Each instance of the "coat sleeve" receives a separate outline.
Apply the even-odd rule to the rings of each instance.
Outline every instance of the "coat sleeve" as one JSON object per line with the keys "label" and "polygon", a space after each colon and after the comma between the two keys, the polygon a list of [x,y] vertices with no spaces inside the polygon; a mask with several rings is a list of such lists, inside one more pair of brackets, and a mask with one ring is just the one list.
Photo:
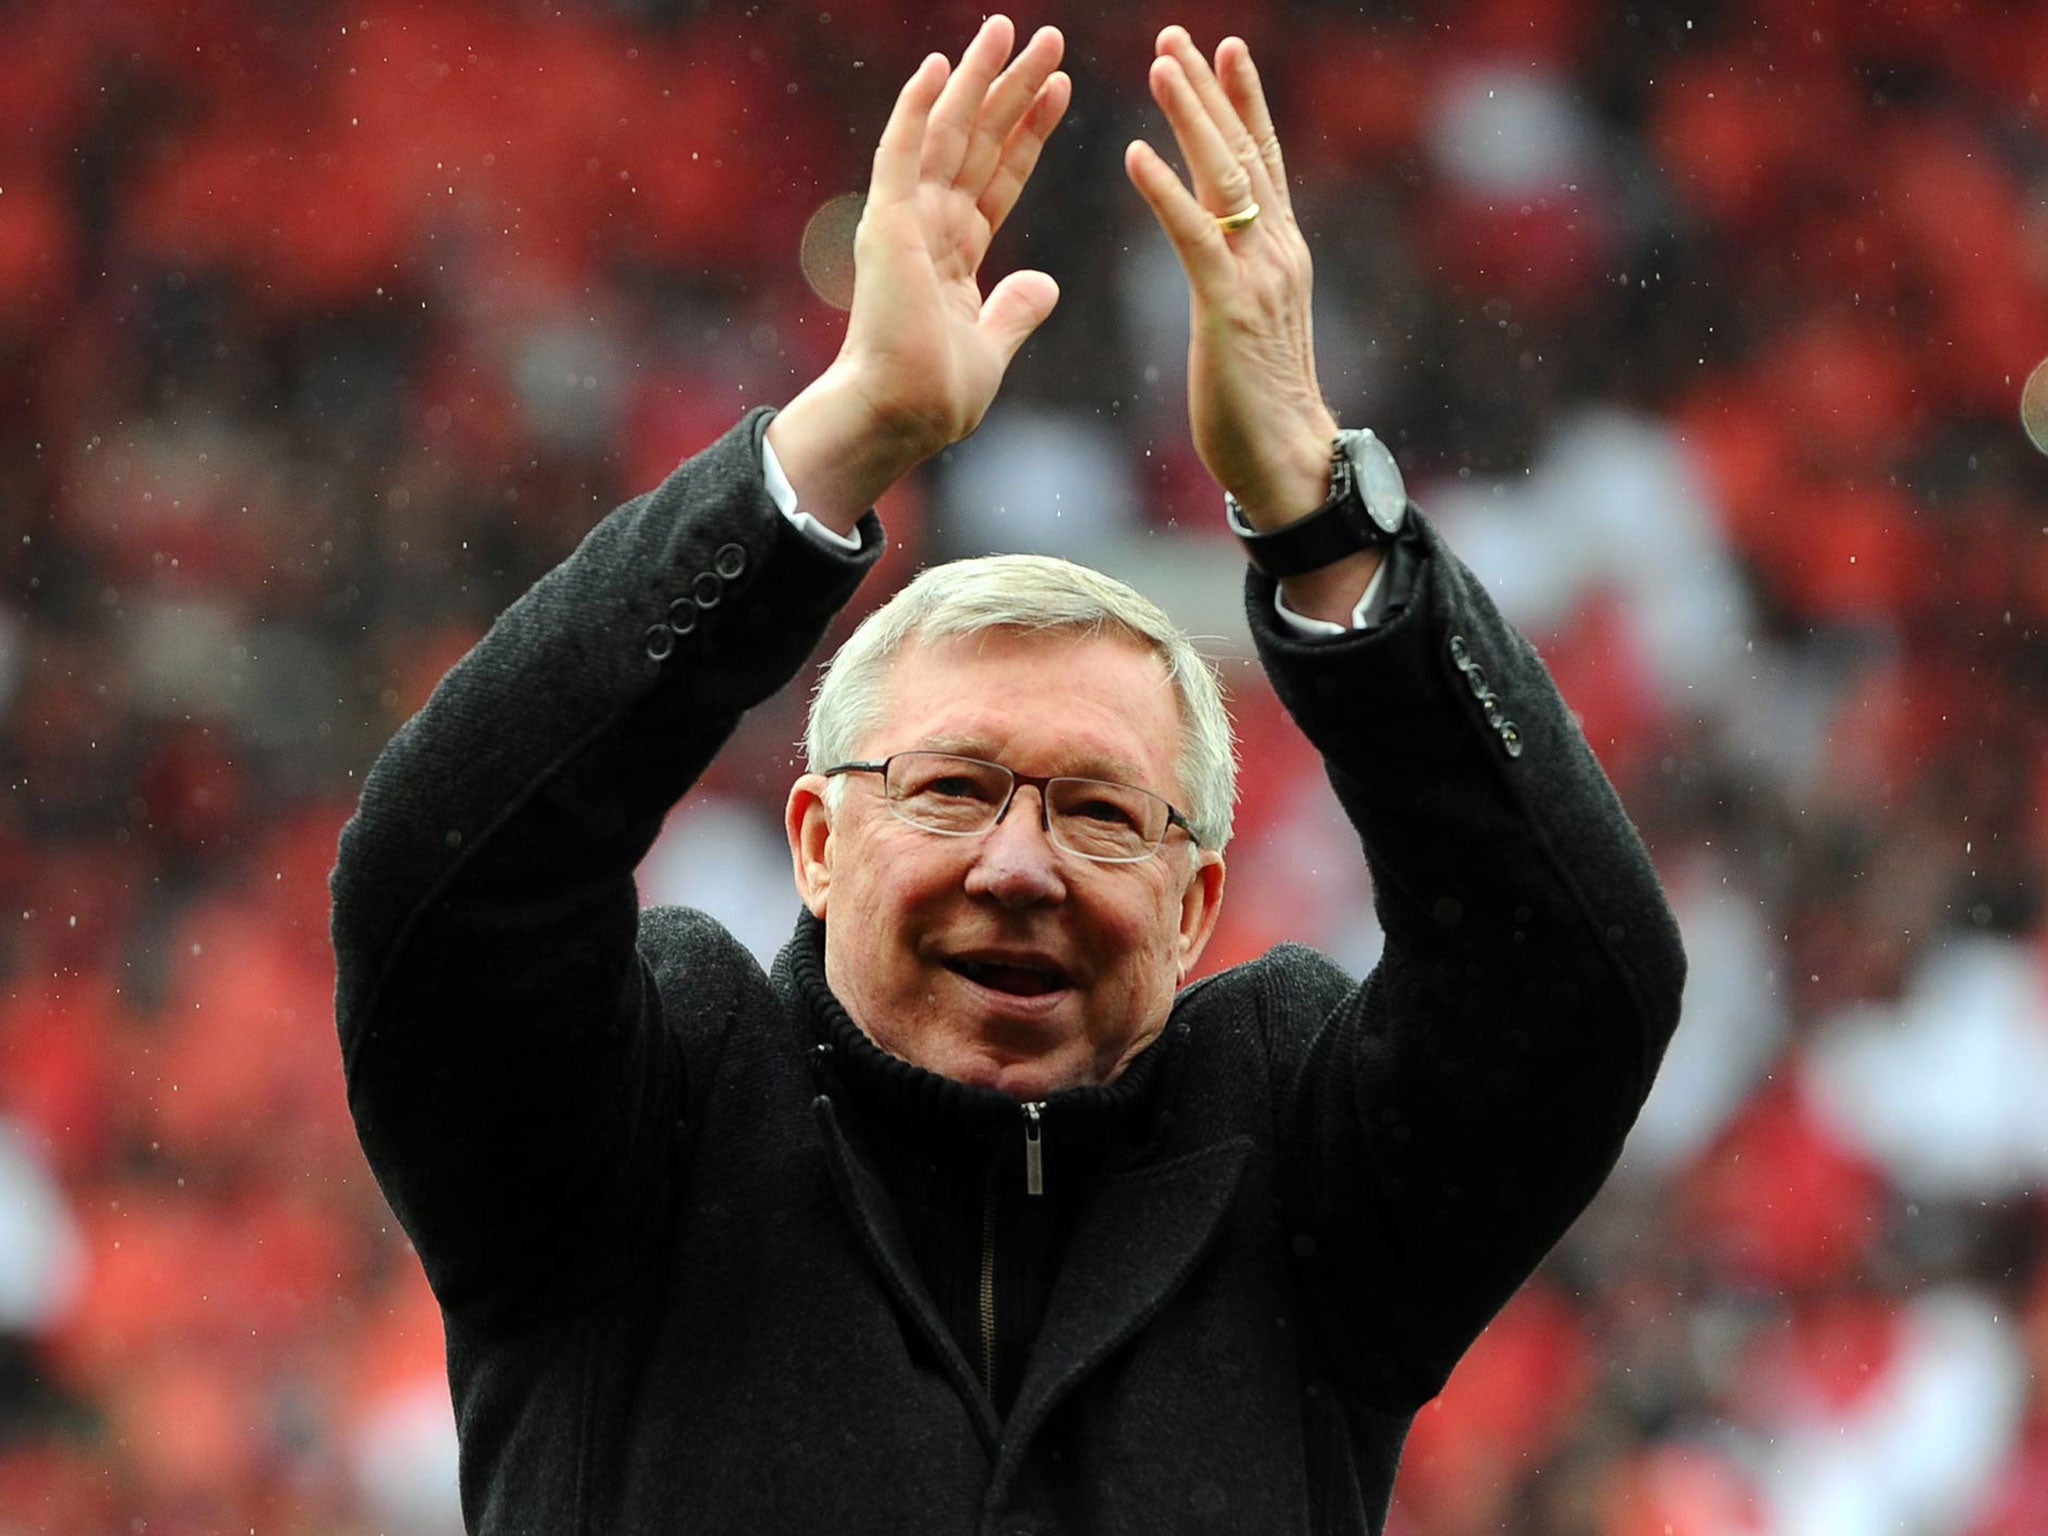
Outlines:
{"label": "coat sleeve", "polygon": [[735,946],[707,924],[692,1019],[663,1018],[639,940],[634,871],[673,803],[709,764],[743,712],[793,677],[880,549],[879,525],[867,517],[858,555],[826,550],[779,515],[762,484],[760,411],[674,472],[657,490],[616,510],[496,622],[378,757],[342,838],[332,884],[338,1020],[351,1111],[373,1171],[417,1248],[444,1307],[516,1318],[571,1304],[607,1288],[657,1235],[686,1114],[691,1044],[715,1029],[740,981]]}
{"label": "coat sleeve", "polygon": [[1382,961],[1360,987],[1303,950],[1268,965],[1260,1007],[1277,1070],[1277,1131],[1302,1274],[1337,1376],[1379,1406],[1409,1410],[1439,1390],[1459,1356],[1580,1211],[1612,1167],[1676,1023],[1685,964],[1677,930],[1643,845],[1532,646],[1509,626],[1473,577],[1418,514],[1401,550],[1414,595],[1395,619],[1351,638],[1304,640],[1271,623],[1272,582],[1253,574],[1247,600],[1262,658],[1283,702],[1316,748],[1366,851],[1386,943]]}

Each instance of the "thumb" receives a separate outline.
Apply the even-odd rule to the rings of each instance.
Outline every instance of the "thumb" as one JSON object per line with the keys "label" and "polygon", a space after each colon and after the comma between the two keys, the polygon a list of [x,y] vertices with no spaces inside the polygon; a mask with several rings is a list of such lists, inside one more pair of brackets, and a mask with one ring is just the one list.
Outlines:
{"label": "thumb", "polygon": [[979,328],[997,347],[1006,367],[1026,340],[1052,312],[1060,297],[1057,282],[1048,274],[1033,269],[1010,273],[995,286],[981,306]]}

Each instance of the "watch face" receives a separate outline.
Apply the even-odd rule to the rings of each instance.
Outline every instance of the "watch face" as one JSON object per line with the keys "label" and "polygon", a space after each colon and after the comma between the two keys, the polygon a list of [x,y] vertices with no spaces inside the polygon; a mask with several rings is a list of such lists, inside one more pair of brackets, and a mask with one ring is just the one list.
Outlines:
{"label": "watch face", "polygon": [[1404,523],[1407,509],[1405,483],[1391,452],[1370,430],[1362,429],[1347,435],[1346,453],[1352,464],[1355,477],[1368,512],[1376,524],[1389,535],[1398,533]]}

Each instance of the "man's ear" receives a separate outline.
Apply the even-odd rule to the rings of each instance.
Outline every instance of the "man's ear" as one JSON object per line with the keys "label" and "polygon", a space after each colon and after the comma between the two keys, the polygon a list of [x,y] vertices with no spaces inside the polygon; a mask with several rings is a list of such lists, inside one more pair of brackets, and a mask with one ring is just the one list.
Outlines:
{"label": "man's ear", "polygon": [[830,810],[824,798],[828,782],[822,775],[804,774],[793,783],[785,807],[785,829],[792,857],[794,880],[801,899],[816,918],[825,919],[833,850]]}
{"label": "man's ear", "polygon": [[1182,894],[1179,931],[1179,974],[1183,981],[1193,971],[1215,928],[1220,912],[1225,882],[1225,867],[1222,853],[1212,850],[1197,850],[1195,867]]}

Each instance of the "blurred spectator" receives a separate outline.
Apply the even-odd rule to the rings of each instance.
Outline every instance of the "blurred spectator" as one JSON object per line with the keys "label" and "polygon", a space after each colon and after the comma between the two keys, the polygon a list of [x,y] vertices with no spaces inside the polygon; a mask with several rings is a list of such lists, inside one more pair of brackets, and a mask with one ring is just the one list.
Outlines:
{"label": "blurred spectator", "polygon": [[0,1118],[0,1336],[41,1335],[73,1304],[83,1277],[84,1258],[79,1233],[61,1191],[48,1170],[9,1121]]}

